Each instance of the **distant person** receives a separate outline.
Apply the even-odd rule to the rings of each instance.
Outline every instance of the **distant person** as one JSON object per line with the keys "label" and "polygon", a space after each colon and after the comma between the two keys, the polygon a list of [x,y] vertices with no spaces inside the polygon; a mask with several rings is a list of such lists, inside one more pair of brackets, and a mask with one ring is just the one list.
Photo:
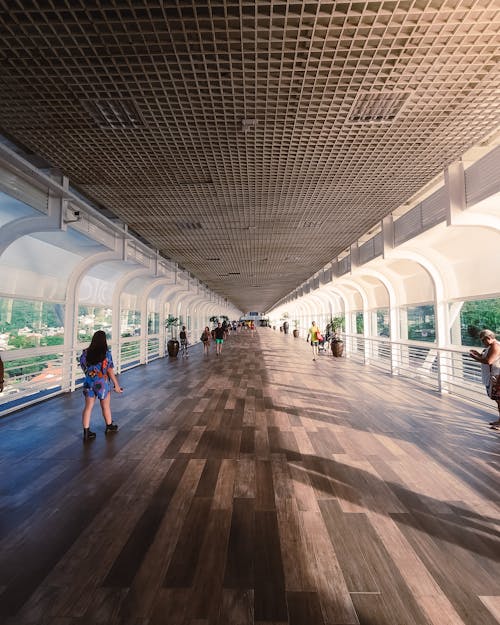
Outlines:
{"label": "distant person", "polygon": [[209,353],[211,334],[210,330],[208,326],[207,325],[202,333],[200,340],[203,342],[204,355],[208,355]]}
{"label": "distant person", "polygon": [[184,357],[188,357],[188,349],[187,351],[188,343],[188,337],[186,329],[186,326],[182,326],[182,328],[179,334],[180,343],[181,351],[181,356]]}
{"label": "distant person", "polygon": [[[490,423],[491,429],[500,430],[500,357],[500,342],[496,340],[495,333],[488,329],[483,329],[479,334],[479,338],[485,347],[481,353],[475,349],[471,349],[469,353],[472,358],[481,363],[482,377],[482,381],[485,385],[488,396],[496,402],[499,412],[499,419]],[[496,383],[491,385],[491,376],[496,376]]]}
{"label": "distant person", "polygon": [[0,393],[3,392],[4,386],[4,365],[1,356],[0,357]]}
{"label": "distant person", "polygon": [[315,361],[318,354],[318,349],[319,341],[318,334],[320,334],[317,326],[315,321],[312,321],[312,325],[309,329],[308,334],[306,340],[309,340],[310,336],[310,343],[312,348],[313,356],[313,361]]}
{"label": "distant person", "polygon": [[119,426],[112,421],[110,402],[111,397],[110,393],[112,388],[118,393],[123,392],[116,377],[111,352],[108,348],[105,331],[99,330],[94,333],[89,347],[84,350],[80,358],[80,365],[85,374],[85,380],[83,386],[83,392],[85,399],[85,406],[82,414],[83,436],[84,441],[95,439],[97,433],[90,431],[90,417],[96,398],[100,400],[101,411],[106,424],[105,434],[117,432]]}
{"label": "distant person", "polygon": [[217,356],[221,355],[223,342],[224,342],[225,333],[225,329],[222,326],[220,321],[217,326],[214,330],[214,336],[216,344],[216,354]]}

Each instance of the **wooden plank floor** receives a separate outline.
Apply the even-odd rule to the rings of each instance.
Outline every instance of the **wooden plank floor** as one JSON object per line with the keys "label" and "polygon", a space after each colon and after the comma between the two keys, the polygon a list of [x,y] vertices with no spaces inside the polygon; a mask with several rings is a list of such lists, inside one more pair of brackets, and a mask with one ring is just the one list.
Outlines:
{"label": "wooden plank floor", "polygon": [[307,343],[262,327],[254,338],[246,333],[230,337],[220,358],[202,355],[200,345],[192,348],[190,358],[158,361],[122,374],[123,396],[113,395],[111,407],[121,430],[106,438],[97,405],[92,420],[98,439],[83,445],[80,427],[81,391],[51,400],[0,420],[0,623],[10,625],[160,625],[287,625],[492,625],[500,622],[500,434],[486,428],[496,413],[457,400],[445,398],[348,361],[323,354],[313,363]]}

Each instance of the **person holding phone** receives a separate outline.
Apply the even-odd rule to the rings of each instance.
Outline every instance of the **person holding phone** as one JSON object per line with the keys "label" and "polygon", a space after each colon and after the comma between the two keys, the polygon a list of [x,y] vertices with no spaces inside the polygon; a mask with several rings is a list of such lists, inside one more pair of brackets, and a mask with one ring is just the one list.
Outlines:
{"label": "person holding phone", "polygon": [[499,410],[499,419],[490,423],[491,429],[500,430],[500,342],[496,340],[495,333],[488,329],[483,329],[479,334],[479,338],[485,347],[481,353],[477,350],[471,349],[469,353],[474,360],[481,363],[482,375],[482,380],[485,385],[488,396],[496,402]]}

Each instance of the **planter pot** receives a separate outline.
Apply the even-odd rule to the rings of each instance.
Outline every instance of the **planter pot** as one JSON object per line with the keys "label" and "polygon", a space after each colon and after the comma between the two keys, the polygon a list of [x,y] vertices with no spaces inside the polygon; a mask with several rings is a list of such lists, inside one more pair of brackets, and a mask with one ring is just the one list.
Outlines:
{"label": "planter pot", "polygon": [[299,335],[299,331],[296,329],[294,329],[293,331],[293,335],[296,339]]}
{"label": "planter pot", "polygon": [[331,343],[332,355],[336,357],[341,357],[343,354],[344,347],[344,343],[341,341],[336,341]]}
{"label": "planter pot", "polygon": [[179,343],[178,341],[174,339],[170,339],[167,343],[167,349],[169,357],[177,357],[178,351],[179,353]]}
{"label": "planter pot", "polygon": [[285,322],[283,325],[283,330],[285,334],[288,334],[289,329],[289,325],[288,322]]}

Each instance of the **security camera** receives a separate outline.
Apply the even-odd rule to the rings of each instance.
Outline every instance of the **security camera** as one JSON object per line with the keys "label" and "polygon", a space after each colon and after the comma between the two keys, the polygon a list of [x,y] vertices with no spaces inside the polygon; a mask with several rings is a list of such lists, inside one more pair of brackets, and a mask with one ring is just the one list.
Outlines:
{"label": "security camera", "polygon": [[80,210],[76,211],[71,210],[72,216],[71,218],[65,218],[63,222],[67,224],[77,222],[81,220],[81,214]]}

